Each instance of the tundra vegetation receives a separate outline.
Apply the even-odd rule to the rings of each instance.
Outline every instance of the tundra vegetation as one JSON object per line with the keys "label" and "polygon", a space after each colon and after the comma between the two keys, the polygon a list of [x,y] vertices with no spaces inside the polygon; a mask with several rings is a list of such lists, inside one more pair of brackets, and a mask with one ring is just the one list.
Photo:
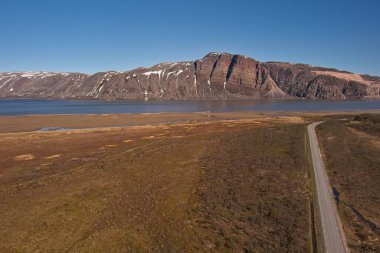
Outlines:
{"label": "tundra vegetation", "polygon": [[380,200],[379,196],[380,188],[380,114],[361,114],[363,115],[349,116],[344,120],[328,120],[318,128],[318,134],[330,180],[334,189],[336,200],[350,248],[352,252],[380,252]]}
{"label": "tundra vegetation", "polygon": [[258,117],[254,119],[188,123],[139,127],[56,131],[46,132],[3,133],[0,142],[1,161],[0,218],[0,251],[66,251],[191,252],[218,252],[222,251],[247,252],[277,252],[283,250],[294,252],[306,252],[312,250],[312,237],[310,217],[310,191],[305,179],[308,173],[307,160],[305,152],[305,122],[298,117]]}
{"label": "tundra vegetation", "polygon": [[[320,232],[313,188],[305,126],[312,120],[326,119],[318,132],[334,187],[340,192],[339,207],[351,247],[357,251],[378,250],[378,185],[378,139],[373,138],[376,127],[371,115],[358,116],[355,120],[342,121],[330,116],[315,114],[313,118],[305,118],[299,114],[284,116],[273,114],[232,113],[228,114],[190,114],[181,116],[174,114],[128,115],[48,116],[7,117],[7,121],[0,121],[0,227],[0,252],[40,251],[45,252],[223,252],[313,252],[321,250]],[[67,130],[41,132],[36,130],[46,125],[54,127],[62,126]],[[145,123],[154,125],[119,127],[123,125],[140,124]],[[99,120],[108,127],[100,129]],[[347,165],[341,167],[338,161]]]}

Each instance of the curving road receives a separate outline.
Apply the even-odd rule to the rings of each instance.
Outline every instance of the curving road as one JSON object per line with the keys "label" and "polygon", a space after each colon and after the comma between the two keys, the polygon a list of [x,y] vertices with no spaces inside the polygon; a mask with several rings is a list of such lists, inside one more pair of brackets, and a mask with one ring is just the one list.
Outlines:
{"label": "curving road", "polygon": [[328,253],[347,253],[348,251],[344,234],[334,202],[331,188],[321,155],[315,131],[316,126],[323,122],[316,122],[308,125],[308,131],[313,165],[317,191],[319,208],[323,232],[325,251]]}

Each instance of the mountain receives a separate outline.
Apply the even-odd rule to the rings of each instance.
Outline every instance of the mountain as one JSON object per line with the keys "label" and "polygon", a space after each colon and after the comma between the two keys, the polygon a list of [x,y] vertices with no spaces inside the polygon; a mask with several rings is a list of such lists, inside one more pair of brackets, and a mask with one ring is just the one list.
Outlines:
{"label": "mountain", "polygon": [[162,63],[149,68],[140,68],[125,72],[101,72],[91,75],[76,73],[36,72],[10,72],[0,73],[0,97],[7,98],[50,98],[73,99],[106,99],[155,100],[229,99],[276,98],[288,98],[295,97],[313,99],[344,99],[369,97],[370,98],[380,98],[380,77],[355,74],[349,72],[300,64],[294,64],[279,62],[260,62],[246,56],[223,53],[210,53],[202,59],[194,61],[171,63]]}

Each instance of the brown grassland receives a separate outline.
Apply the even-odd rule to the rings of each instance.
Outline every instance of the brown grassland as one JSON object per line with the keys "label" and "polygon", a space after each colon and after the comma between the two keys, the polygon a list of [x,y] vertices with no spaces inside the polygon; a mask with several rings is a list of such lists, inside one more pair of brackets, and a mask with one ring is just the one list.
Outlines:
{"label": "brown grassland", "polygon": [[257,117],[245,120],[230,120],[137,127],[126,127],[45,132],[3,133],[0,138],[0,252],[7,252],[281,252],[310,252],[313,248],[311,212],[311,194],[307,178],[309,169],[305,149],[305,122],[299,117]]}
{"label": "brown grassland", "polygon": [[351,117],[347,117],[347,120],[329,120],[319,126],[318,130],[318,134],[330,180],[339,195],[338,207],[350,248],[352,252],[380,252],[380,144],[380,114],[364,114]]}
{"label": "brown grassland", "polygon": [[[331,182],[340,194],[338,206],[351,249],[355,252],[379,252],[379,222],[380,212],[379,187],[380,149],[379,114],[360,114],[354,115],[317,113],[305,115],[298,113],[288,114],[247,112],[243,113],[164,113],[156,114],[13,116],[0,117],[0,252],[322,252],[322,245],[308,144],[306,126],[312,121],[326,120],[317,130]],[[70,128],[62,131],[35,131],[45,127]]]}

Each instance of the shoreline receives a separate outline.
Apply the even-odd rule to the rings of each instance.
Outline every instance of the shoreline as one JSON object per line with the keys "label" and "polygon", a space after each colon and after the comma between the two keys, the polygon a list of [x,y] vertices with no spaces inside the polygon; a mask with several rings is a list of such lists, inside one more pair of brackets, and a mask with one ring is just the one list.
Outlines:
{"label": "shoreline", "polygon": [[50,101],[54,100],[59,101],[93,101],[116,102],[141,102],[145,103],[154,102],[188,102],[195,101],[193,102],[202,101],[263,101],[267,100],[270,101],[277,100],[281,101],[294,100],[319,101],[372,101],[370,100],[376,101],[380,100],[380,96],[369,96],[355,97],[343,99],[324,99],[319,98],[315,99],[293,96],[287,96],[285,97],[277,97],[270,98],[272,97],[243,98],[219,99],[214,99],[210,98],[204,99],[168,99],[164,100],[158,99],[154,99],[146,101],[143,99],[121,99],[117,98],[113,99],[105,99],[92,97],[90,98],[85,97],[83,98],[77,97],[79,98],[62,98],[56,97],[58,98],[50,97],[0,97],[0,100],[43,100]]}
{"label": "shoreline", "polygon": [[[172,125],[185,123],[210,122],[226,120],[236,120],[283,117],[301,117],[305,119],[311,119],[314,117],[338,117],[348,115],[355,115],[369,113],[379,114],[380,110],[374,110],[346,111],[302,112],[255,112],[251,111],[231,112],[194,112],[178,113],[172,112],[146,113],[106,114],[63,114],[33,115],[16,115],[0,116],[0,134],[27,132],[45,133],[48,132],[58,132],[54,129],[60,129],[70,131],[88,129],[123,128],[142,126]],[[39,131],[43,129],[53,129],[52,131]]]}

